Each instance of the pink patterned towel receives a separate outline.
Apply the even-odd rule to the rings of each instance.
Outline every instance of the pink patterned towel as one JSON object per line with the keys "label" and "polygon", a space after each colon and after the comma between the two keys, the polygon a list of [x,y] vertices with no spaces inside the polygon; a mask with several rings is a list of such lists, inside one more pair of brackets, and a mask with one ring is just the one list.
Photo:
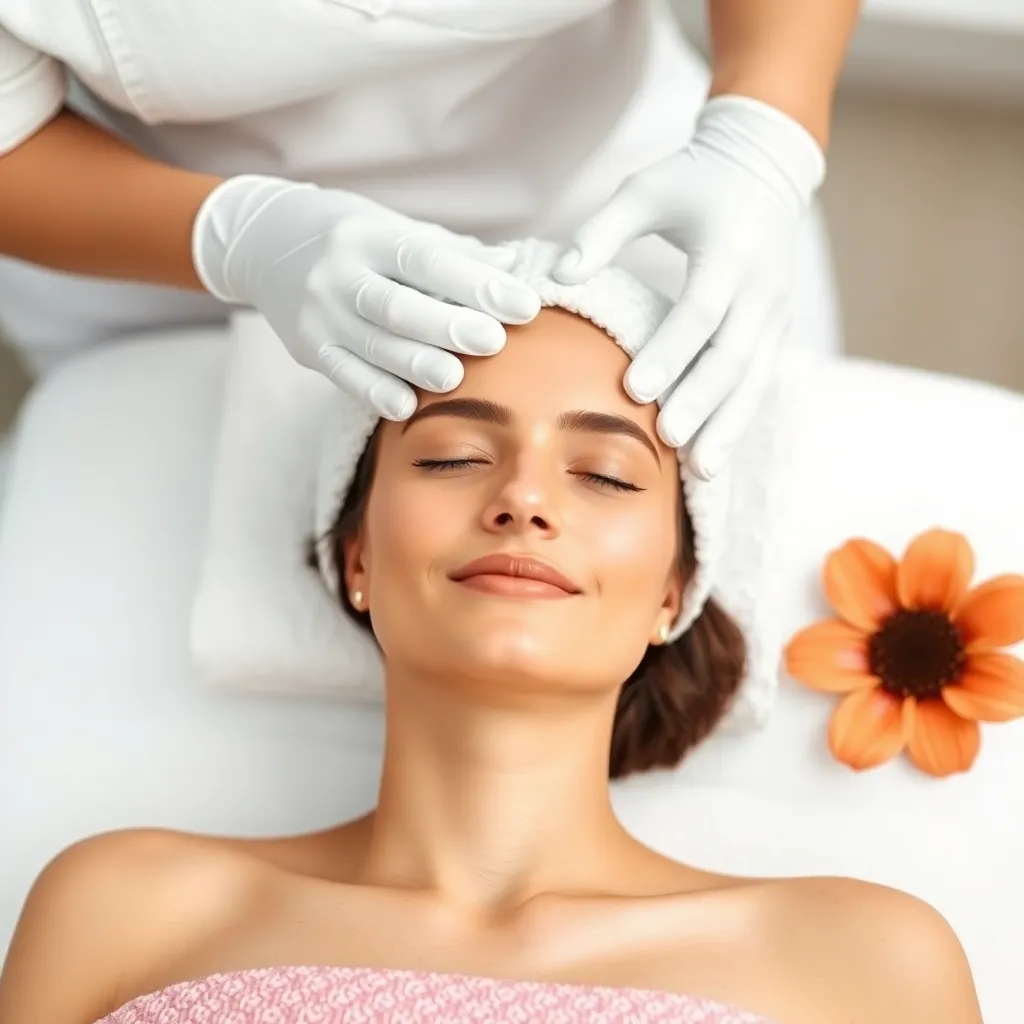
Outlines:
{"label": "pink patterned towel", "polygon": [[183,982],[133,1000],[96,1024],[385,1024],[535,1024],[772,1024],[766,1018],[705,999],[646,990],[532,982],[518,982],[450,974],[364,968],[316,967],[279,967],[218,974],[196,981]]}

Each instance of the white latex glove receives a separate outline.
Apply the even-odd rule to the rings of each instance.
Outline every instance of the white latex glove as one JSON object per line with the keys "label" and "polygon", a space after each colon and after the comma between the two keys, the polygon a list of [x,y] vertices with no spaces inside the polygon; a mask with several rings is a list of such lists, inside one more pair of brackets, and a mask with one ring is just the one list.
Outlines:
{"label": "white latex glove", "polygon": [[692,140],[682,151],[630,177],[606,205],[579,228],[554,275],[566,284],[584,281],[613,260],[627,242],[655,232],[688,254],[688,269],[681,298],[655,336],[634,359],[624,379],[627,392],[640,403],[666,396],[658,421],[658,433],[667,444],[678,447],[690,444],[689,463],[695,474],[708,479],[719,471],[755,412],[770,378],[774,356],[790,322],[790,284],[797,231],[814,193],[824,178],[825,160],[819,145],[802,126],[770,105],[744,97],[722,96],[711,99],[702,110]]}
{"label": "white latex glove", "polygon": [[214,296],[226,302],[252,306],[263,315],[298,363],[321,372],[386,418],[400,420],[409,417],[417,406],[412,384],[429,391],[446,393],[462,381],[464,364],[454,353],[489,356],[506,343],[503,325],[532,321],[541,307],[536,293],[507,273],[515,253],[406,217],[355,194],[268,177],[246,175],[232,178],[218,186],[204,202],[193,227],[193,261],[201,281]]}

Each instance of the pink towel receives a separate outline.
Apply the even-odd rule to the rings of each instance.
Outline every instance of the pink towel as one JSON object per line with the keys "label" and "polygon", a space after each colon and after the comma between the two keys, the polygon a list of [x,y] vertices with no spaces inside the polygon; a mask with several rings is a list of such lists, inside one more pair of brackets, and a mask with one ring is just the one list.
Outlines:
{"label": "pink towel", "polygon": [[373,1024],[393,1021],[408,1024],[530,1024],[534,1022],[565,1024],[772,1024],[766,1018],[708,1000],[647,990],[501,980],[440,973],[333,967],[279,967],[218,974],[196,981],[183,982],[133,1000],[96,1024]]}

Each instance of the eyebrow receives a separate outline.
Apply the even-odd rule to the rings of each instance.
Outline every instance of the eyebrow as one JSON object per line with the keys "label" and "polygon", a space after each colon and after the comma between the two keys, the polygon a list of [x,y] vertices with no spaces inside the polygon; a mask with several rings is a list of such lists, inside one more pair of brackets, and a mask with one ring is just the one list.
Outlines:
{"label": "eyebrow", "polygon": [[[404,424],[402,429],[403,435],[415,423],[434,417],[449,416],[483,422],[499,426],[508,426],[516,418],[512,408],[488,400],[469,398],[458,398],[435,402],[419,408]],[[615,414],[585,410],[562,412],[557,422],[562,430],[624,436],[636,440],[649,450],[660,466],[661,459],[654,441],[646,431],[629,418]]]}

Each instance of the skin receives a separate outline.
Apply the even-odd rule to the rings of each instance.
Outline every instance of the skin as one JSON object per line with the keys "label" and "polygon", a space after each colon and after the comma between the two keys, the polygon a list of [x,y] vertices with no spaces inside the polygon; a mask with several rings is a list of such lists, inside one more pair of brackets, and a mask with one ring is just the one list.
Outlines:
{"label": "skin", "polygon": [[740,94],[764,101],[800,122],[826,150],[830,139],[833,99],[848,45],[858,17],[861,0],[708,0],[708,9],[713,75],[711,95]]}
{"label": "skin", "polygon": [[[627,359],[599,329],[561,311],[545,310],[530,326],[514,329],[503,353],[471,363],[455,396],[422,396],[424,409],[453,397],[507,405],[512,415],[503,423],[423,412],[412,424],[385,424],[378,469],[362,528],[346,552],[345,583],[363,593],[385,654],[387,741],[378,809],[368,816],[319,833],[268,841],[235,840],[156,831],[132,831],[99,836],[70,848],[45,869],[29,897],[0,982],[0,1024],[88,1024],[137,995],[220,971],[288,964],[368,965],[538,980],[644,987],[711,997],[765,1014],[783,1024],[905,1024],[909,1019],[978,1024],[980,1015],[968,965],[955,935],[934,909],[902,893],[845,879],[742,879],[704,872],[661,856],[626,834],[611,810],[607,779],[607,752],[617,689],[678,607],[683,582],[674,568],[679,489],[676,457],[656,440],[654,408],[634,405],[620,386]],[[451,570],[492,551],[531,552],[558,566],[580,589],[573,597],[494,596],[450,580]],[[564,427],[564,415],[574,409],[624,418],[647,437]],[[441,471],[416,465],[420,460],[468,459],[475,463]],[[626,481],[644,490],[623,492],[594,475]]]}

